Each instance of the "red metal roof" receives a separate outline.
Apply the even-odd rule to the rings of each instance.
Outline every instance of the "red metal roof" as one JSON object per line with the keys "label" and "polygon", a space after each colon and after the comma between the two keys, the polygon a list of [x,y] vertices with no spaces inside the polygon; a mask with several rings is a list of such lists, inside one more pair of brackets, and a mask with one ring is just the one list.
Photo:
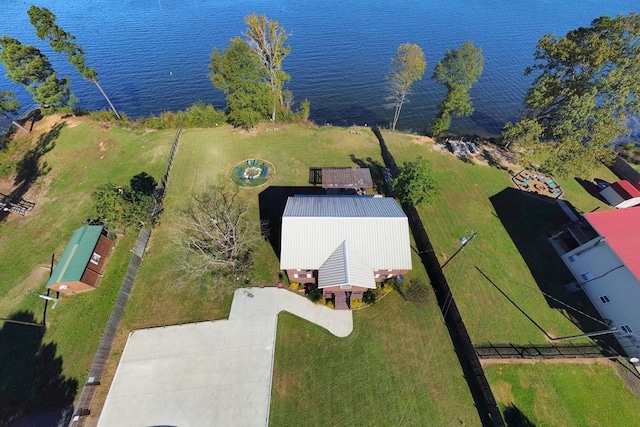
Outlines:
{"label": "red metal roof", "polygon": [[626,200],[632,199],[633,198],[640,197],[640,191],[633,185],[628,181],[624,180],[620,180],[612,184],[611,187],[621,196]]}
{"label": "red metal roof", "polygon": [[589,213],[583,215],[600,236],[605,237],[607,243],[636,277],[640,280],[640,252],[639,248],[640,236],[640,207],[633,207],[629,208]]}

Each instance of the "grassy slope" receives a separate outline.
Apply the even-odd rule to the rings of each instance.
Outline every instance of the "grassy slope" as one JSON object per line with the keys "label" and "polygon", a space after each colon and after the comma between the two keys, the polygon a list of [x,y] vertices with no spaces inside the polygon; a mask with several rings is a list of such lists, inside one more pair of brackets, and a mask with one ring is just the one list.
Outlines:
{"label": "grassy slope", "polygon": [[[471,425],[477,422],[470,398],[434,302],[424,309],[404,305],[394,294],[374,308],[356,313],[356,333],[342,341],[311,325],[284,314],[279,325],[272,417],[276,425],[295,424],[304,414],[319,413],[318,422],[333,420],[326,409],[316,407],[318,393],[334,393],[331,409],[350,419],[353,386],[375,406],[375,414],[388,422],[421,425],[428,415],[444,426],[460,418]],[[307,185],[308,166],[351,166],[350,153],[363,160],[381,161],[376,139],[365,129],[362,135],[348,133],[347,129],[288,126],[277,132],[244,133],[228,128],[184,131],[170,181],[164,214],[154,234],[136,282],[119,340],[132,328],[226,317],[230,303],[230,297],[181,281],[174,267],[176,252],[170,236],[176,212],[192,190],[210,183],[220,174],[227,175],[234,164],[248,158],[263,158],[275,164],[277,175],[270,185]],[[388,144],[398,160],[410,159],[420,154],[429,158],[445,192],[436,206],[422,209],[423,219],[442,261],[456,249],[459,237],[474,229],[481,234],[446,270],[474,341],[540,341],[542,335],[480,277],[473,267],[478,265],[554,334],[572,333],[576,329],[555,310],[549,310],[538,290],[529,269],[488,198],[511,186],[508,173],[497,169],[467,164],[447,154],[435,153],[407,136],[387,135]],[[52,184],[36,211],[24,218],[0,224],[0,271],[5,279],[0,285],[1,295],[6,295],[38,265],[48,263],[51,252],[61,253],[71,232],[90,214],[89,194],[94,187],[109,180],[123,184],[141,169],[160,177],[174,132],[133,133],[115,129],[105,131],[90,123],[63,129],[54,149],[44,158],[52,168],[47,178]],[[82,382],[129,259],[131,240],[120,240],[99,290],[63,300],[56,309],[48,312],[46,342],[56,342],[63,359],[63,373]],[[277,257],[266,242],[256,250],[257,266],[254,283],[274,283],[277,279]],[[15,309],[28,309],[41,319],[42,300],[17,294],[0,301],[3,316]],[[582,210],[591,210],[598,202],[583,192],[575,181],[562,183],[573,203]],[[603,368],[593,381],[605,384],[613,372]],[[254,203],[263,188],[242,190]],[[387,400],[394,410],[383,415]],[[604,169],[597,176],[612,179]],[[526,373],[530,366],[512,368]],[[413,381],[416,370],[424,380]],[[369,354],[372,363],[360,363]],[[424,275],[418,265],[414,274]],[[339,381],[330,377],[339,372]],[[22,244],[37,240],[37,245]],[[511,327],[503,327],[507,318]],[[309,372],[309,366],[320,366]]]}
{"label": "grassy slope", "polygon": [[485,369],[499,405],[504,412],[506,421],[511,421],[510,425],[528,425],[521,422],[526,418],[535,425],[556,426],[627,426],[636,425],[640,416],[640,404],[637,397],[628,390],[610,366],[602,364],[583,365],[579,364],[528,364],[526,365],[492,365]]}
{"label": "grassy slope", "polygon": [[[109,181],[126,185],[130,177],[143,170],[157,177],[161,176],[174,132],[132,133],[116,129],[102,130],[97,123],[84,123],[64,127],[55,142],[55,147],[40,160],[50,166],[50,171],[36,183],[34,188],[40,188],[43,197],[34,210],[22,218],[11,217],[9,221],[0,223],[0,260],[0,274],[4,279],[0,284],[0,295],[12,295],[0,301],[0,315],[7,318],[16,310],[32,311],[39,322],[42,318],[43,300],[15,291],[21,287],[42,292],[46,281],[45,273],[36,284],[25,284],[25,279],[39,265],[49,266],[52,252],[59,258],[74,229],[80,227],[91,214],[90,194],[95,187]],[[82,383],[84,380],[129,261],[133,239],[123,239],[118,242],[104,278],[96,291],[70,297],[63,296],[56,309],[47,311],[48,330],[42,341],[56,343],[62,359],[63,374]],[[43,182],[51,183],[47,188]]]}
{"label": "grassy slope", "polygon": [[[562,281],[557,275],[563,272],[557,261],[557,256],[546,240],[548,235],[554,232],[564,219],[556,206],[521,195],[515,190],[508,171],[464,162],[450,154],[432,151],[426,146],[413,144],[401,136],[385,135],[397,160],[404,161],[421,154],[429,159],[436,178],[443,188],[443,193],[434,206],[420,208],[421,216],[440,260],[444,262],[459,246],[459,239],[474,230],[479,236],[447,267],[445,271],[468,329],[474,342],[543,342],[545,336],[497,291],[475,268],[480,268],[551,335],[560,336],[581,333],[559,310],[550,309],[535,280],[539,279],[547,291],[563,295]],[[587,194],[575,180],[561,181],[569,200],[582,210],[590,210],[597,206],[605,207],[601,202]],[[597,176],[611,179],[611,173],[604,169],[597,171]],[[505,327],[505,318],[509,325]]]}

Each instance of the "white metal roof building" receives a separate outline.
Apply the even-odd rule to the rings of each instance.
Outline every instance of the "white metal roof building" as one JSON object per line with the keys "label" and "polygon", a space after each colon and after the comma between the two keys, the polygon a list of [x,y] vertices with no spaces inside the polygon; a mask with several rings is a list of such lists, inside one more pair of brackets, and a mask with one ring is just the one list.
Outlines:
{"label": "white metal roof building", "polygon": [[344,275],[360,275],[365,265],[369,266],[369,271],[380,270],[410,270],[412,265],[408,223],[407,217],[394,199],[390,198],[363,196],[297,196],[288,198],[283,214],[282,225],[280,266],[283,270],[298,269],[319,270],[328,272],[327,279],[331,283],[343,281],[330,272],[338,265],[344,265]]}

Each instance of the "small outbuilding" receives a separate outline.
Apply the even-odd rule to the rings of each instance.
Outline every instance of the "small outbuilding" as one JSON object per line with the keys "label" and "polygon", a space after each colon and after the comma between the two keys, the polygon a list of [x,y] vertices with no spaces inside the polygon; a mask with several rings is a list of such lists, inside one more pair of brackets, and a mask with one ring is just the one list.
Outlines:
{"label": "small outbuilding", "polygon": [[113,248],[113,243],[106,235],[102,226],[88,225],[75,230],[59,261],[53,271],[46,288],[66,294],[72,294],[89,291],[96,288],[103,274],[109,257]]}
{"label": "small outbuilding", "polygon": [[618,208],[626,208],[638,205],[640,204],[640,189],[638,188],[638,184],[635,185],[626,180],[620,180],[603,189],[599,194],[612,206]]}

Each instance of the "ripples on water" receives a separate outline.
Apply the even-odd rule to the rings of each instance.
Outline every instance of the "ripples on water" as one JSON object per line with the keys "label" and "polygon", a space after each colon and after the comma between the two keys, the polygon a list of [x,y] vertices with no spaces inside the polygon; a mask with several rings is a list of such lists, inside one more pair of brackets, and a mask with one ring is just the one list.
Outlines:
{"label": "ripples on water", "polygon": [[[530,65],[538,36],[552,32],[561,35],[570,29],[588,25],[592,19],[604,14],[615,15],[632,11],[635,5],[632,1],[607,2],[595,0],[556,1],[498,0],[397,1],[367,0],[310,2],[306,1],[198,1],[158,0],[114,1],[40,0],[39,5],[51,9],[58,17],[58,24],[75,35],[86,51],[88,63],[97,68],[103,86],[119,109],[134,117],[185,108],[199,99],[223,108],[224,96],[213,88],[207,76],[210,56],[214,46],[225,48],[229,40],[244,30],[243,17],[255,11],[279,21],[290,34],[291,53],[284,62],[284,68],[292,77],[289,87],[299,102],[306,98],[312,103],[311,120],[344,125],[371,123],[387,124],[393,113],[385,105],[384,79],[397,46],[405,42],[418,43],[426,53],[428,67],[425,78],[414,86],[413,92],[400,117],[399,128],[422,132],[435,113],[445,91],[429,78],[435,65],[447,49],[458,47],[468,39],[484,49],[485,72],[471,92],[476,109],[474,116],[453,120],[454,131],[489,135],[498,133],[503,123],[518,115],[529,80],[523,76],[524,67]],[[8,2],[3,5],[0,33],[15,37],[28,44],[43,45],[36,37],[26,15],[28,3]],[[92,109],[108,108],[95,86],[84,81],[62,59],[43,48],[61,74],[70,74],[81,107]],[[15,90],[26,109],[32,103],[26,91],[1,78],[0,88]]]}

